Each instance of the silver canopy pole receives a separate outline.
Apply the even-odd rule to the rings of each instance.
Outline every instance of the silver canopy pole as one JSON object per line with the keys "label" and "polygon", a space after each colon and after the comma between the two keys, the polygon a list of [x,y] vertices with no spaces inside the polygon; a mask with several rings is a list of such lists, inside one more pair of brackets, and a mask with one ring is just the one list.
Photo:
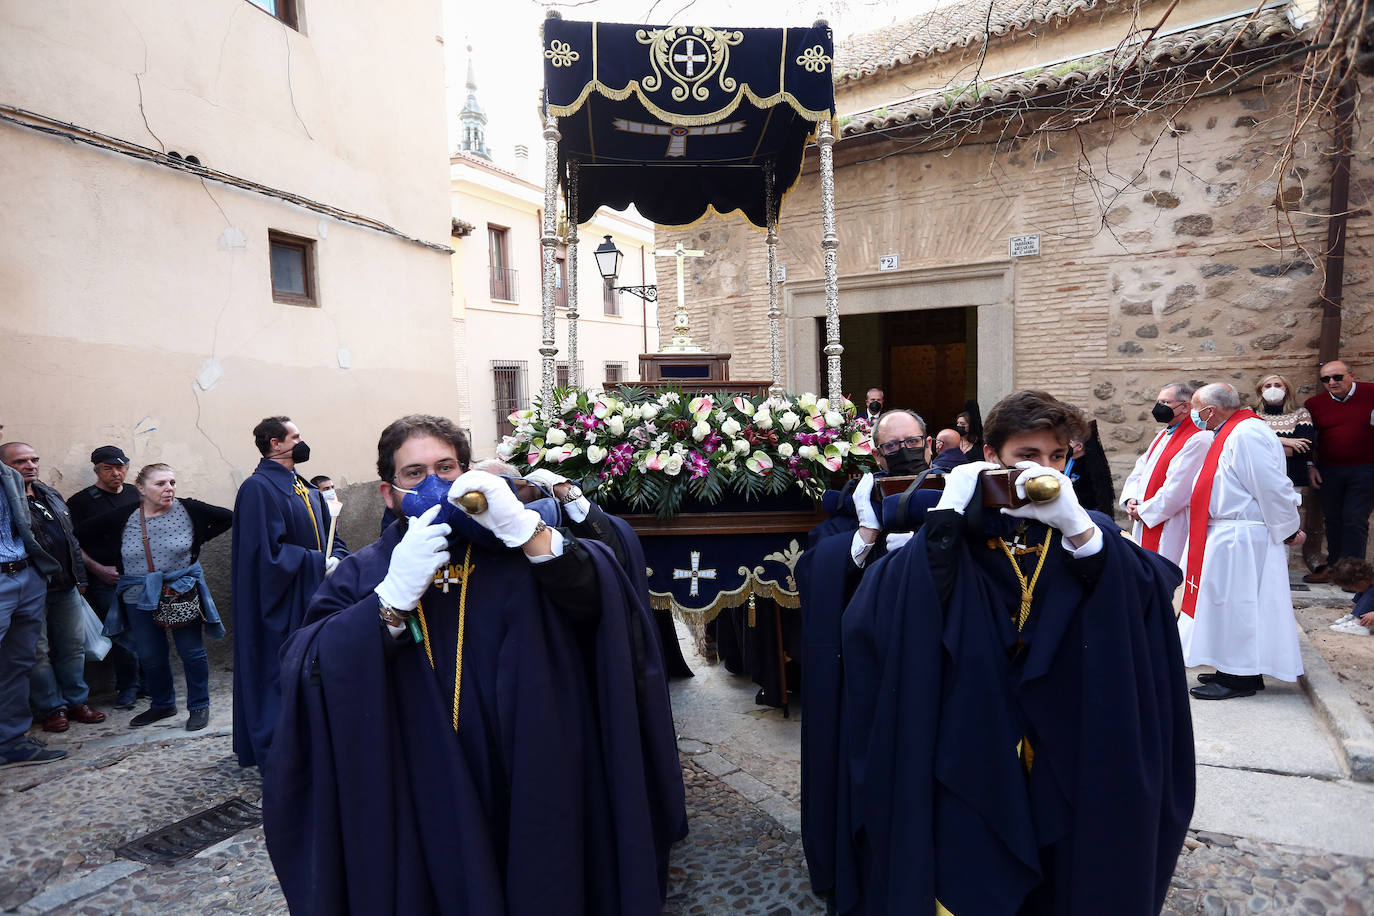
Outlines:
{"label": "silver canopy pole", "polygon": [[545,197],[541,240],[542,256],[542,339],[539,351],[542,357],[541,376],[541,413],[546,418],[552,417],[558,410],[554,402],[555,362],[556,353],[554,324],[555,316],[556,249],[558,242],[556,232],[558,161],[557,143],[560,138],[556,118],[550,114],[545,117],[543,135],[545,142]]}
{"label": "silver canopy pole", "polygon": [[826,320],[826,345],[823,351],[827,359],[828,398],[834,403],[841,398],[841,356],[843,349],[839,339],[838,286],[838,270],[837,251],[839,243],[836,232],[834,187],[833,138],[830,119],[820,121],[817,141],[819,149],[823,224],[823,238]]}
{"label": "silver canopy pole", "polygon": [[566,269],[568,275],[565,279],[568,303],[568,371],[569,387],[578,388],[582,382],[578,369],[578,344],[577,340],[578,322],[578,228],[579,212],[578,208],[579,160],[571,159],[568,164],[569,226],[567,242],[568,249]]}
{"label": "silver canopy pole", "polygon": [[768,317],[769,321],[770,369],[772,383],[769,389],[770,395],[779,395],[784,389],[782,370],[778,265],[777,257],[778,219],[775,178],[773,168],[770,163],[765,169],[764,174],[766,198],[768,286],[769,300]]}

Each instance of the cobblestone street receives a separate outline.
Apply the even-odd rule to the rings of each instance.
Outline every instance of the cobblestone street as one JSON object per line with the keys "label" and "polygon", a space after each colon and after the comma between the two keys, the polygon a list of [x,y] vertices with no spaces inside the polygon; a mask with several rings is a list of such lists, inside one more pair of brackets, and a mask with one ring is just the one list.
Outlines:
{"label": "cobblestone street", "polygon": [[[214,706],[210,729],[196,734],[183,731],[184,715],[148,729],[128,730],[129,712],[116,712],[100,726],[75,726],[49,743],[70,749],[70,758],[47,766],[0,770],[0,911],[27,914],[285,913],[284,903],[267,855],[261,828],[249,829],[174,865],[146,865],[117,856],[116,850],[130,840],[234,797],[258,804],[261,790],[256,771],[239,769],[231,752],[228,670],[216,664],[211,696],[225,699]],[[692,657],[698,676],[672,685],[692,832],[673,852],[667,916],[822,914],[825,906],[810,893],[800,839],[796,758],[800,717],[754,706],[754,684]],[[1170,916],[1252,914],[1374,914],[1374,858],[1209,830],[1194,830],[1179,864],[1164,912]],[[1374,799],[1374,788],[1341,780],[1334,772],[1298,781],[1313,791],[1349,791],[1353,800]],[[1199,817],[1207,817],[1203,797],[1211,784],[1202,774],[1221,768],[1215,746],[1200,744]],[[1263,810],[1279,798],[1251,797],[1242,805]],[[1198,734],[1221,734],[1204,716]],[[1292,705],[1306,702],[1296,692],[1282,701]]]}

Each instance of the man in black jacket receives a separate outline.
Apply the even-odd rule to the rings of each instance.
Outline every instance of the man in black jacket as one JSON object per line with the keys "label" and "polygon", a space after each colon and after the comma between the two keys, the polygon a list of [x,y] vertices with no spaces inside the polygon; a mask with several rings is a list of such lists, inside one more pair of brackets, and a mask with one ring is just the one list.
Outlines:
{"label": "man in black jacket", "polygon": [[59,493],[38,480],[40,457],[29,444],[18,442],[0,444],[0,460],[23,476],[33,533],[39,545],[59,563],[58,571],[48,577],[44,617],[30,674],[30,704],[48,732],[67,732],[70,720],[88,724],[103,722],[107,716],[88,705],[89,690],[84,678],[83,597],[87,582],[82,552],[74,534],[71,514]]}

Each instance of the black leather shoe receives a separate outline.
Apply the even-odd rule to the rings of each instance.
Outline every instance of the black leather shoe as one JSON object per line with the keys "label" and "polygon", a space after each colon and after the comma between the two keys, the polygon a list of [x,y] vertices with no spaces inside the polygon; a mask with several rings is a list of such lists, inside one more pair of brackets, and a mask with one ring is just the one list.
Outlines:
{"label": "black leather shoe", "polygon": [[157,721],[175,716],[177,712],[176,707],[166,707],[162,708],[154,707],[133,717],[129,723],[129,727],[140,727],[148,725]]}
{"label": "black leather shoe", "polygon": [[209,708],[191,709],[185,728],[188,731],[194,731],[203,729],[208,725],[209,715]]}
{"label": "black leather shoe", "polygon": [[1242,697],[1253,696],[1257,691],[1252,687],[1228,686],[1216,681],[1191,688],[1189,692],[1195,698],[1206,700],[1223,700]]}
{"label": "black leather shoe", "polygon": [[[1198,682],[1202,684],[1209,684],[1221,682],[1222,672],[1201,673],[1197,677]],[[1261,677],[1258,683],[1252,685],[1257,690],[1264,690],[1265,686]]]}

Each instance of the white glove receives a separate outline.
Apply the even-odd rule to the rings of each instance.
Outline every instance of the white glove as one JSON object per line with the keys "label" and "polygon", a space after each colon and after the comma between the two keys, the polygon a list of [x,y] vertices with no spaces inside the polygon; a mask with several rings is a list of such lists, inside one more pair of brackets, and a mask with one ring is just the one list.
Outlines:
{"label": "white glove", "polygon": [[437,569],[449,562],[450,556],[447,547],[447,538],[451,530],[448,524],[432,524],[441,507],[436,505],[427,510],[417,518],[410,518],[406,532],[393,551],[386,576],[374,591],[386,605],[399,611],[413,610],[429,586]]}
{"label": "white glove", "polygon": [[325,557],[324,568],[324,574],[326,578],[332,575],[337,568],[340,562],[340,558],[333,556]]}
{"label": "white glove", "polygon": [[943,490],[935,510],[951,509],[963,515],[976,488],[979,475],[985,470],[997,469],[1000,465],[990,462],[981,462],[968,462],[955,467],[943,477],[945,482]]}
{"label": "white glove", "polygon": [[[524,475],[524,479],[541,484],[556,495],[556,487],[561,484],[570,483],[569,479],[543,467]],[[571,502],[562,503],[563,510],[573,522],[578,523],[585,521],[590,512],[590,502],[584,494]]]}
{"label": "white glove", "polygon": [[875,481],[873,474],[869,472],[864,474],[855,488],[853,495],[853,500],[859,524],[862,528],[877,529],[881,527],[871,503],[871,496]]}
{"label": "white glove", "polygon": [[914,536],[914,532],[894,532],[886,535],[886,550],[890,553],[897,550],[903,546]]}
{"label": "white glove", "polygon": [[505,480],[485,471],[472,470],[465,473],[455,480],[448,494],[448,501],[458,506],[458,499],[464,494],[475,491],[480,492],[487,498],[487,509],[483,512],[470,515],[474,520],[489,530],[509,548],[519,547],[528,542],[533,535],[541,518],[538,513],[523,506],[507,484]]}
{"label": "white glove", "polygon": [[1022,471],[1015,484],[1018,497],[1025,499],[1025,483],[1039,476],[1052,476],[1060,482],[1060,492],[1056,499],[1043,503],[1029,502],[1017,509],[1003,508],[1003,513],[1012,517],[1037,520],[1060,531],[1067,536],[1074,536],[1085,533],[1094,527],[1094,523],[1079,503],[1070,479],[1060,472],[1030,461],[1021,461],[1014,465]]}

